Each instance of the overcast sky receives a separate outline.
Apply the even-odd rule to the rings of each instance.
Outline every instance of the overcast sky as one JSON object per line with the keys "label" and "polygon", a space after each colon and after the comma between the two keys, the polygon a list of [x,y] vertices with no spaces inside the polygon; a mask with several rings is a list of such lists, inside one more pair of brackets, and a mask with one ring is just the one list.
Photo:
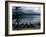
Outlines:
{"label": "overcast sky", "polygon": [[35,8],[37,7],[21,7],[23,12],[26,13],[31,13],[35,12],[36,13],[40,13],[40,8],[39,7]]}
{"label": "overcast sky", "polygon": [[[22,8],[23,13],[40,13],[40,9],[41,11],[40,7],[20,7],[21,10]],[[17,6],[13,6],[13,9],[17,8],[15,7]]]}

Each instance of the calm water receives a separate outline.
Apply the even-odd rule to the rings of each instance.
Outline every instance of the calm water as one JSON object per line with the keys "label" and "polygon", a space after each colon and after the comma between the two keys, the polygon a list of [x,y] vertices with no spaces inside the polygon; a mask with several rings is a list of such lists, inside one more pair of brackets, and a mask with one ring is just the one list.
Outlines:
{"label": "calm water", "polygon": [[40,21],[40,15],[27,15],[25,16],[21,19],[20,20],[21,22],[19,23],[25,23],[23,24],[28,23],[26,24],[32,23],[33,24],[41,22]]}

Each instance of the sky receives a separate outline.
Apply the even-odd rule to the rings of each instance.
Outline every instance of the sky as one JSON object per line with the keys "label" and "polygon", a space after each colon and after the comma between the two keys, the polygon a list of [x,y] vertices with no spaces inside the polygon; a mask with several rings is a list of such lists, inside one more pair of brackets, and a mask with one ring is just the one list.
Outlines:
{"label": "sky", "polygon": [[38,7],[21,7],[22,11],[25,13],[34,13],[32,12],[36,13],[40,13],[40,8]]}
{"label": "sky", "polygon": [[[24,7],[26,6],[19,8],[22,9],[23,13],[40,13],[40,7]],[[13,8],[14,9],[15,9],[14,5]]]}

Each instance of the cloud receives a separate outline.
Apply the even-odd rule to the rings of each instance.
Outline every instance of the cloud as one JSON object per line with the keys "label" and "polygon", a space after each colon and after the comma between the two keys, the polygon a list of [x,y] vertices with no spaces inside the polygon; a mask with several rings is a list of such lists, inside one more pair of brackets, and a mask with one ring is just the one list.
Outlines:
{"label": "cloud", "polygon": [[25,13],[40,13],[40,8],[36,7],[38,8],[34,7],[21,7],[22,11]]}

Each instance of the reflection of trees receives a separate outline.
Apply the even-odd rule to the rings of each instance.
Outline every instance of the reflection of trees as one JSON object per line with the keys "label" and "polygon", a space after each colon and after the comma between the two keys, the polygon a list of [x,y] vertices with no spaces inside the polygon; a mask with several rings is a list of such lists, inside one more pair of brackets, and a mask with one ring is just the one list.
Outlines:
{"label": "reflection of trees", "polygon": [[31,28],[35,28],[35,26],[34,25],[30,23],[29,25]]}
{"label": "reflection of trees", "polygon": [[[31,24],[30,22],[29,25],[26,23],[26,24],[23,24],[23,23],[19,25],[18,24],[13,27],[14,30],[23,30],[23,29],[40,29],[40,26],[39,25],[40,25],[40,23],[37,23],[37,25],[35,26],[35,24]],[[13,25],[15,25],[13,24]],[[36,27],[37,26],[37,27]]]}

